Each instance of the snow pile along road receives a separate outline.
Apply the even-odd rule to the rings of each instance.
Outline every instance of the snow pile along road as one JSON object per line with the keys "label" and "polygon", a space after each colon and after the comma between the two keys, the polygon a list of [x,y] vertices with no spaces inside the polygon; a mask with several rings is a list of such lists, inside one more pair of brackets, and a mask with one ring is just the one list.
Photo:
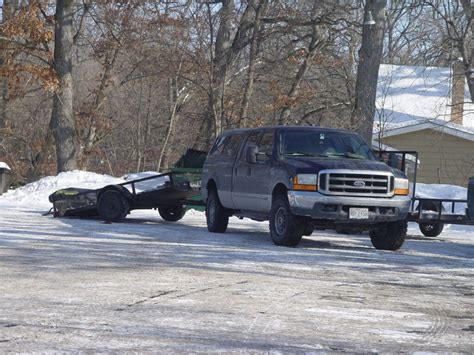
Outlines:
{"label": "snow pile along road", "polygon": [[57,175],[43,178],[35,182],[26,185],[15,190],[11,190],[2,196],[0,200],[0,207],[7,205],[26,206],[44,208],[51,205],[48,200],[48,196],[57,190],[72,187],[95,189],[103,187],[110,184],[116,184],[124,182],[123,179],[111,177],[111,176],[82,171],[74,171],[70,172],[64,172]]}
{"label": "snow pile along road", "polygon": [[[296,248],[277,247],[270,242],[268,224],[231,218],[226,234],[208,233],[203,212],[189,211],[181,222],[164,222],[155,211],[133,211],[124,223],[105,224],[98,220],[64,219],[40,216],[50,206],[47,196],[58,189],[69,187],[96,188],[125,180],[103,175],[77,171],[46,178],[0,196],[0,352],[202,352],[453,352],[472,353],[474,324],[474,229],[448,230],[436,238],[424,238],[415,226],[410,226],[409,235],[402,249],[396,252],[373,250],[367,234],[342,235],[329,231],[316,231]],[[436,188],[426,186],[425,191],[432,193]]]}

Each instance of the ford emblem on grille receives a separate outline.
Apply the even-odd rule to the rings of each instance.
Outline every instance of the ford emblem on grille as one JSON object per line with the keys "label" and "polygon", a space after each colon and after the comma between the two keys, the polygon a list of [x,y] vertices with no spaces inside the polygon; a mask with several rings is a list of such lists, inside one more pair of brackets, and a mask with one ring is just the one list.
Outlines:
{"label": "ford emblem on grille", "polygon": [[358,181],[354,181],[353,185],[356,187],[360,187],[361,188],[366,186],[365,182],[360,180],[356,180]]}

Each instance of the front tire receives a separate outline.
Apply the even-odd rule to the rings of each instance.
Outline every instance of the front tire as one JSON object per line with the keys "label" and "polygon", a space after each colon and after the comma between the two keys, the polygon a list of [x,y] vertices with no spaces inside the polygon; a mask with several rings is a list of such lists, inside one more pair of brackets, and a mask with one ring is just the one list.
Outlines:
{"label": "front tire", "polygon": [[275,197],[273,201],[270,216],[270,235],[272,240],[275,245],[293,247],[297,245],[301,241],[304,231],[304,224],[298,221],[298,217],[291,212],[287,197],[282,195]]}
{"label": "front tire", "polygon": [[419,228],[423,235],[427,237],[435,237],[439,236],[442,232],[444,228],[444,224],[439,222],[438,223],[434,222],[420,222],[419,224]]}
{"label": "front tire", "polygon": [[124,220],[126,216],[129,212],[129,204],[127,200],[120,191],[113,190],[108,190],[101,194],[99,197],[97,205],[97,210],[100,218],[107,222],[119,222]]}
{"label": "front tire", "polygon": [[184,216],[186,212],[186,208],[183,204],[178,206],[164,206],[158,207],[158,211],[161,217],[162,218],[166,221],[175,222],[181,220]]}
{"label": "front tire", "polygon": [[372,244],[376,249],[383,250],[389,250],[394,251],[399,249],[403,244],[405,240],[407,233],[407,222],[405,219],[404,221],[390,222],[386,223],[377,229],[370,231],[370,236]]}
{"label": "front tire", "polygon": [[206,219],[207,225],[209,232],[216,233],[224,233],[227,228],[229,219],[229,215],[226,209],[221,204],[216,190],[212,189],[209,193],[206,203]]}

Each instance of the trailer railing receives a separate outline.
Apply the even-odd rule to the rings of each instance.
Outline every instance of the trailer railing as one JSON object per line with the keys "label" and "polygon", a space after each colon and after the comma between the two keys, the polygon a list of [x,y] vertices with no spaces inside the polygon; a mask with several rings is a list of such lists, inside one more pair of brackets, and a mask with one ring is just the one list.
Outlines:
{"label": "trailer railing", "polygon": [[[379,156],[379,158],[390,166],[397,169],[402,171],[408,175],[407,161],[411,161],[412,159],[407,159],[408,156],[412,156],[414,159],[414,168],[413,177],[412,198],[411,209],[414,210],[414,206],[416,197],[416,192],[417,176],[419,159],[418,158],[419,156],[417,151],[396,151],[378,150],[374,150],[374,153]],[[388,156],[386,160],[384,156]],[[400,155],[402,159],[398,159]],[[394,156],[397,159],[393,159]]]}

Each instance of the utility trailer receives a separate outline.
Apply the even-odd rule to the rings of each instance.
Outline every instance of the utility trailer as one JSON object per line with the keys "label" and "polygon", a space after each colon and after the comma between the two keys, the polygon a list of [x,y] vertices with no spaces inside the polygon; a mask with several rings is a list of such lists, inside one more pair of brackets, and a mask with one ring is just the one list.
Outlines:
{"label": "utility trailer", "polygon": [[49,196],[49,201],[53,203],[53,212],[55,217],[97,217],[108,222],[120,222],[133,210],[140,209],[157,209],[161,217],[168,221],[178,221],[184,216],[187,206],[203,206],[200,196],[200,173],[191,171],[181,171],[175,172],[169,172],[150,176],[104,187],[96,190],[88,189],[70,188],[57,191]]}
{"label": "utility trailer", "polygon": [[[418,152],[414,151],[377,151],[375,152],[391,166],[401,170],[407,173],[408,162],[414,160],[413,169],[413,173],[414,177],[413,181],[411,210],[408,216],[408,221],[418,223],[421,232],[428,237],[434,237],[438,236],[442,233],[445,224],[470,225],[474,225],[474,177],[470,178],[468,186],[468,194],[466,199],[421,198],[416,196],[417,178]],[[456,206],[467,205],[463,213],[456,213]],[[445,208],[449,205],[449,209]]]}

